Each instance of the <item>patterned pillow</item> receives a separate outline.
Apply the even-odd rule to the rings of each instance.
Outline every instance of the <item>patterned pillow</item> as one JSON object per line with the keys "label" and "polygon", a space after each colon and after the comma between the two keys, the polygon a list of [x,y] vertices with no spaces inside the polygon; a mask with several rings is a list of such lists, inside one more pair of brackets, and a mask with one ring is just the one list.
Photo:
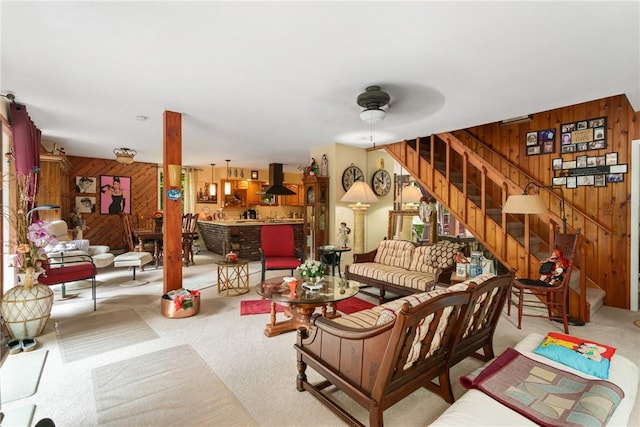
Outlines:
{"label": "patterned pillow", "polygon": [[455,262],[455,255],[462,249],[463,245],[459,243],[452,242],[444,240],[446,241],[440,241],[435,244],[430,252],[430,258],[428,262],[432,265],[441,268],[445,268],[453,266]]}
{"label": "patterned pillow", "polygon": [[415,248],[411,261],[409,268],[409,270],[426,273],[433,273],[433,267],[431,263],[431,256],[432,248],[434,248],[434,245],[428,245],[426,246],[419,246]]}

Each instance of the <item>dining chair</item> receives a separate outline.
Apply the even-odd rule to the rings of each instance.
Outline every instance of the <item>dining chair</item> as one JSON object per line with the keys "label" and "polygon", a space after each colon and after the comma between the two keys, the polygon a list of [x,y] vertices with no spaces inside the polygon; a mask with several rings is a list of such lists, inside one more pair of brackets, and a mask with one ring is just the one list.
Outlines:
{"label": "dining chair", "polygon": [[[518,329],[521,329],[522,316],[539,317],[547,317],[551,320],[562,321],[565,333],[569,335],[568,320],[568,311],[569,285],[576,257],[580,233],[571,234],[555,232],[554,249],[559,249],[569,265],[564,269],[562,280],[554,283],[549,283],[542,280],[523,278],[515,279],[512,286],[511,297],[506,311],[510,316],[511,305],[517,306],[518,312]],[[546,315],[532,312],[524,313],[525,306],[536,309],[546,308]]]}

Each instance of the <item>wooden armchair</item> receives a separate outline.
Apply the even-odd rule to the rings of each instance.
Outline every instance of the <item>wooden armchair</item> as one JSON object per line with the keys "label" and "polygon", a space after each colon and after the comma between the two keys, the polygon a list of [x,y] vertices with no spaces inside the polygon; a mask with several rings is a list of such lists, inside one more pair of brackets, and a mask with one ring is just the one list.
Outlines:
{"label": "wooden armchair", "polygon": [[[435,291],[435,296],[413,307],[407,302],[397,314],[394,320],[375,326],[360,328],[346,326],[317,315],[312,319],[313,329],[299,328],[296,346],[297,355],[297,390],[308,391],[350,425],[363,425],[324,390],[332,384],[369,411],[369,426],[383,426],[383,411],[419,388],[424,387],[442,396],[450,404],[454,399],[449,379],[449,361],[456,341],[462,329],[471,296],[469,291],[457,292]],[[306,373],[307,365],[327,379],[315,384],[308,383]]]}

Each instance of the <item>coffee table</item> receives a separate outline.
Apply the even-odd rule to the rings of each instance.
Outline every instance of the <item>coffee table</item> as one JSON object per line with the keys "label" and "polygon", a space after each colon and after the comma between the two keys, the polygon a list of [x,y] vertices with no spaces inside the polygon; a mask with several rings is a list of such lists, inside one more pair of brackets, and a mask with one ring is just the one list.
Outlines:
{"label": "coffee table", "polygon": [[[322,288],[316,291],[305,290],[300,280],[295,293],[290,292],[288,285],[283,283],[284,276],[282,276],[267,279],[256,286],[257,293],[264,298],[272,301],[270,323],[267,324],[264,332],[266,336],[271,337],[287,331],[296,330],[300,327],[310,328],[311,317],[318,307],[322,307],[322,315],[329,318],[333,318],[341,316],[336,312],[336,303],[356,295],[359,291],[359,283],[354,281],[332,276],[327,276],[317,283],[322,284]],[[276,314],[275,303],[286,303],[285,314],[289,319],[277,322]],[[327,311],[328,305],[332,310]]]}

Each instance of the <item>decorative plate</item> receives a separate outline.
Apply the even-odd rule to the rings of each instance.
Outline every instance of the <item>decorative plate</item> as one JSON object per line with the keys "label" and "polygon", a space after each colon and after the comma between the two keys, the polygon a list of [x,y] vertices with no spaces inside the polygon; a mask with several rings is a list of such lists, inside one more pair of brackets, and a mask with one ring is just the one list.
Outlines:
{"label": "decorative plate", "polygon": [[181,198],[181,194],[180,190],[174,189],[169,189],[166,194],[167,194],[167,197],[171,200],[180,200]]}

